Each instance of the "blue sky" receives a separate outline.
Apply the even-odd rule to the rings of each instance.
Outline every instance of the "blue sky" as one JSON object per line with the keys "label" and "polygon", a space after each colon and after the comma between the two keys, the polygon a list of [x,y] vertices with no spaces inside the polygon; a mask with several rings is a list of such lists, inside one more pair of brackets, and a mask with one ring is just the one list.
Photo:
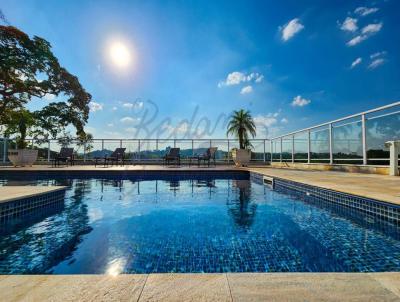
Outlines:
{"label": "blue sky", "polygon": [[[399,1],[207,1],[23,1],[3,0],[0,7],[10,23],[31,35],[38,35],[49,41],[62,65],[78,77],[83,85],[93,96],[92,110],[87,128],[96,138],[107,137],[129,138],[140,137],[225,137],[224,120],[234,109],[249,109],[257,121],[259,139],[269,137],[400,100],[400,40]],[[130,63],[121,67],[112,62],[109,49],[116,43],[122,44],[129,51]],[[31,106],[40,106],[47,100],[43,100]]]}

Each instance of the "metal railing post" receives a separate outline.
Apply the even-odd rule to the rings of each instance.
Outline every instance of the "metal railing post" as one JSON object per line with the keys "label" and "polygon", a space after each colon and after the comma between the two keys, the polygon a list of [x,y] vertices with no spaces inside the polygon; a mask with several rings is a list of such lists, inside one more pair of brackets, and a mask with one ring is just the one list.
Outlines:
{"label": "metal railing post", "polygon": [[192,138],[191,142],[192,152],[192,156],[194,156],[194,141]]}
{"label": "metal railing post", "polygon": [[282,140],[282,136],[280,139],[280,162],[282,162],[282,147],[283,145]]}
{"label": "metal railing post", "polygon": [[362,149],[363,161],[363,165],[367,165],[367,150],[366,133],[366,119],[365,114],[362,114],[362,120],[361,118],[362,124]]}
{"label": "metal railing post", "polygon": [[265,164],[266,160],[266,151],[265,142],[265,138],[263,141],[263,161]]}
{"label": "metal railing post", "polygon": [[7,147],[8,142],[7,141],[7,137],[4,137],[3,140],[3,163],[6,163],[6,159]]}
{"label": "metal railing post", "polygon": [[51,153],[50,155],[51,142],[52,141],[48,140],[48,145],[47,160],[48,164],[50,161],[50,157]]}
{"label": "metal railing post", "polygon": [[292,137],[292,163],[294,163],[294,154],[295,150],[294,141],[294,134]]}
{"label": "metal railing post", "polygon": [[83,152],[84,150],[84,162],[86,162],[86,142],[84,142],[83,148],[84,148]]}
{"label": "metal railing post", "polygon": [[141,159],[141,145],[140,147],[141,143],[141,141],[139,138],[138,143],[138,159],[139,163]]}
{"label": "metal railing post", "polygon": [[333,130],[332,123],[330,123],[329,126],[329,157],[330,155],[329,160],[330,164],[333,164]]}
{"label": "metal railing post", "polygon": [[227,160],[229,165],[230,161],[230,142],[229,138],[227,142],[228,147]]}
{"label": "metal railing post", "polygon": [[270,157],[271,155],[270,160],[272,166],[273,158],[273,142],[274,141],[270,140]]}
{"label": "metal railing post", "polygon": [[312,131],[308,130],[308,139],[307,144],[308,142],[307,158],[307,163],[310,164],[311,162],[311,132]]}
{"label": "metal railing post", "polygon": [[174,149],[176,146],[176,139],[174,139]]}
{"label": "metal railing post", "polygon": [[122,138],[120,141],[120,148],[122,148]]}
{"label": "metal railing post", "polygon": [[104,139],[102,139],[102,151],[104,151]]}

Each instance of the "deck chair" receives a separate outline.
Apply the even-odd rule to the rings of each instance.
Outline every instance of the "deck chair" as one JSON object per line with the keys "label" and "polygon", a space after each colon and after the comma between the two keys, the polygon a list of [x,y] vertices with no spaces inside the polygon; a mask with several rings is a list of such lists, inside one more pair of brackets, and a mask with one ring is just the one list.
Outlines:
{"label": "deck chair", "polygon": [[180,165],[180,148],[170,148],[168,152],[164,157],[164,165],[168,165],[169,164],[172,162],[176,162],[177,165]]}
{"label": "deck chair", "polygon": [[75,149],[71,148],[62,147],[59,152],[52,161],[52,166],[56,167],[57,165],[60,166],[60,163],[63,162],[67,165],[70,164],[71,166],[74,165],[74,154],[73,156],[74,150]]}
{"label": "deck chair", "polygon": [[99,161],[103,161],[104,166],[108,166],[108,164],[112,164],[111,165],[120,163],[123,165],[125,164],[125,160],[124,155],[125,157],[125,152],[126,148],[116,148],[114,152],[110,155],[106,155],[103,157],[96,157],[95,160],[95,168],[99,162]]}
{"label": "deck chair", "polygon": [[207,149],[207,151],[202,155],[198,156],[198,166],[200,166],[202,160],[204,162],[204,166],[208,161],[208,167],[210,166],[210,162],[213,161],[213,162],[216,167],[216,153],[218,148],[216,147],[211,147]]}

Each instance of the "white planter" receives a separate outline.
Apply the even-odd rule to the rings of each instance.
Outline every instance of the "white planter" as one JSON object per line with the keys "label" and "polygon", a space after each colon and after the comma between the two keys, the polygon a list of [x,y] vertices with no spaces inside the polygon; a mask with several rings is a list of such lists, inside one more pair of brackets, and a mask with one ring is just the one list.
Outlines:
{"label": "white planter", "polygon": [[19,166],[32,166],[35,161],[37,160],[38,154],[38,150],[24,149],[16,149],[14,150],[9,150],[8,153],[8,158],[12,163],[14,167]]}
{"label": "white planter", "polygon": [[249,164],[251,157],[251,150],[241,149],[234,149],[236,150],[232,150],[232,157],[235,164],[235,165],[239,167],[246,166]]}

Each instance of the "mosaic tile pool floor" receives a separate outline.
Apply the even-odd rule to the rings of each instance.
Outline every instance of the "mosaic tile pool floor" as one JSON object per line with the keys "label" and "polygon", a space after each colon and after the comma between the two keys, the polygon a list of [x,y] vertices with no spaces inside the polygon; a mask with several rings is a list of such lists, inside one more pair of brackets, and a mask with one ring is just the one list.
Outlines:
{"label": "mosaic tile pool floor", "polygon": [[[248,175],[241,174],[228,179],[214,179],[210,176],[199,179],[181,179],[174,177],[169,180],[140,180],[134,177],[123,179],[71,179],[25,181],[24,184],[39,185],[55,184],[68,186],[64,200],[60,200],[60,206],[34,213],[23,219],[0,227],[0,274],[50,273],[57,274],[99,274],[184,272],[352,272],[400,271],[400,229],[395,226],[382,227],[383,223],[362,213],[355,213],[312,198],[305,198],[288,190],[274,191],[263,185],[249,180]],[[0,185],[16,185],[18,181],[0,180]]]}

